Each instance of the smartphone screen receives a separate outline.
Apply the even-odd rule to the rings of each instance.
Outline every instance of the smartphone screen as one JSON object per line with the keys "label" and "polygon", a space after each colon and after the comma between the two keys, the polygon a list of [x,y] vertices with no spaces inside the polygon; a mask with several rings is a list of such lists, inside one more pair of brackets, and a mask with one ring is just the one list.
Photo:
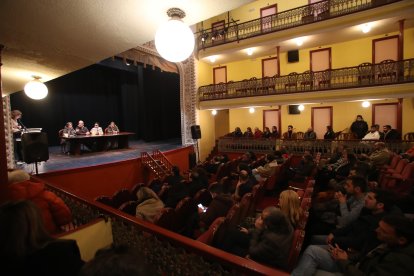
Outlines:
{"label": "smartphone screen", "polygon": [[198,204],[198,207],[204,211],[202,212],[206,212],[207,208],[208,207],[203,206],[202,204]]}

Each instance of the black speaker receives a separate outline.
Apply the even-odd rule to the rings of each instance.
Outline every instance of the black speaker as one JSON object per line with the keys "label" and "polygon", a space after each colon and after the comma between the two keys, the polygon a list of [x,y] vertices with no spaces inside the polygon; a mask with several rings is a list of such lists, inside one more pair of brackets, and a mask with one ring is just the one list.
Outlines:
{"label": "black speaker", "polygon": [[289,104],[288,109],[289,114],[299,114],[301,113],[299,109],[299,105],[290,105]]}
{"label": "black speaker", "polygon": [[292,50],[287,52],[288,56],[287,54],[288,58],[288,62],[290,63],[297,62],[299,61],[299,51],[297,50]]}
{"label": "black speaker", "polygon": [[190,127],[192,128],[191,129],[192,139],[201,139],[201,130],[199,125],[194,125]]}
{"label": "black speaker", "polygon": [[47,161],[49,158],[48,143],[47,134],[43,132],[35,132],[33,133],[26,133],[22,134],[21,138],[22,148],[22,153],[23,161],[27,163],[32,163],[36,162]]}

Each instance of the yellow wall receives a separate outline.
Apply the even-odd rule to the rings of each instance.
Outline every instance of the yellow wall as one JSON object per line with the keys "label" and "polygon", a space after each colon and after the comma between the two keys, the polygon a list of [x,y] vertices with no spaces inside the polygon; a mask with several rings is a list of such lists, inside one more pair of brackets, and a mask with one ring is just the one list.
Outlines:
{"label": "yellow wall", "polygon": [[[300,73],[310,69],[310,51],[322,48],[331,48],[332,62],[332,69],[339,68],[356,66],[364,62],[372,62],[372,40],[375,39],[385,37],[385,34],[382,35],[372,36],[350,41],[318,47],[299,49],[299,62],[291,63],[287,63],[287,52],[280,52],[280,75],[286,75],[292,72],[296,72]],[[261,60],[270,56],[265,56],[252,59],[248,59],[217,65],[214,67],[227,66],[227,80],[238,81],[245,79],[249,79],[252,77],[262,78],[262,65]],[[404,46],[404,59],[414,58],[414,33],[414,28],[405,31]],[[204,63],[199,61],[199,64],[203,64],[203,72],[207,73],[203,78],[203,82],[200,82],[199,85],[205,85],[213,83],[213,67]],[[398,33],[389,33],[388,36],[396,35]]]}
{"label": "yellow wall", "polygon": [[200,154],[200,161],[201,161],[205,160],[210,153],[213,148],[215,144],[215,120],[213,115],[212,115],[210,110],[199,110],[198,113],[199,124],[201,129],[202,138],[199,140]]}
{"label": "yellow wall", "polygon": [[402,120],[403,134],[407,133],[408,132],[414,132],[414,124],[413,120],[414,116],[414,98],[407,98],[403,100],[403,113]]}
{"label": "yellow wall", "polygon": [[227,109],[223,110],[218,110],[216,115],[214,117],[215,126],[215,130],[214,135],[215,133],[215,139],[219,139],[218,138],[227,134],[230,132],[229,127],[229,110]]}
{"label": "yellow wall", "polygon": [[210,84],[213,82],[213,71],[212,66],[206,63],[201,61],[197,61],[195,66],[197,69],[196,68],[197,74],[196,72],[197,80],[197,87]]}

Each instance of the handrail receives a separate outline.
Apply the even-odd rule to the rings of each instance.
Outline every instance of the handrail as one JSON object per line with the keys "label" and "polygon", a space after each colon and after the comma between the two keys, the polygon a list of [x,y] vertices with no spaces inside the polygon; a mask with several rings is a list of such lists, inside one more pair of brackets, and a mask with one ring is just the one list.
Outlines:
{"label": "handrail", "polygon": [[[241,153],[249,151],[262,154],[271,152],[272,150],[284,148],[288,152],[292,154],[303,154],[304,150],[309,150],[313,152],[320,152],[325,156],[330,156],[337,146],[339,144],[344,144],[355,153],[367,153],[372,151],[374,142],[378,141],[363,141],[355,139],[353,140],[327,140],[319,139],[313,140],[293,139],[289,140],[277,139],[267,139],[263,138],[259,139],[249,138],[220,137],[218,141],[219,145],[219,152],[223,153],[226,152],[239,152]],[[385,142],[388,150],[399,154],[404,152],[414,146],[414,141],[404,140],[402,141],[389,141]]]}
{"label": "handrail", "polygon": [[171,171],[171,170],[173,166],[172,164],[164,154],[159,150],[154,150],[152,154],[153,159],[160,161],[161,161],[166,168],[168,172]]}
{"label": "handrail", "polygon": [[144,255],[146,261],[161,269],[167,275],[229,275],[233,273],[248,275],[279,275],[284,276],[289,274],[286,272],[259,264],[251,260],[239,257],[220,250],[170,231],[153,224],[129,215],[98,202],[91,202],[46,183],[46,187],[62,198],[71,210],[75,220],[85,224],[98,218],[103,216],[111,219],[114,242],[115,245],[126,244],[130,246],[139,248]]}
{"label": "handrail", "polygon": [[346,89],[360,87],[366,87],[383,85],[409,83],[414,81],[414,59],[407,59],[399,61],[392,61],[388,60],[375,64],[368,65],[364,64],[357,66],[334,69],[330,69],[322,71],[307,71],[303,73],[294,75],[291,73],[287,75],[246,80],[240,81],[232,81],[225,83],[202,86],[198,88],[199,101],[202,101],[237,98],[256,96],[263,96],[287,94],[339,89]]}
{"label": "handrail", "polygon": [[168,171],[164,170],[156,160],[147,152],[141,152],[141,157],[142,163],[152,170],[156,175],[157,177],[162,178],[169,173]]}
{"label": "handrail", "polygon": [[197,41],[198,50],[200,50],[250,38],[280,31],[321,21],[351,14],[398,2],[403,0],[325,0],[311,4],[302,6],[264,17],[258,18],[238,24],[234,20],[222,28],[218,29],[211,28],[198,32]]}

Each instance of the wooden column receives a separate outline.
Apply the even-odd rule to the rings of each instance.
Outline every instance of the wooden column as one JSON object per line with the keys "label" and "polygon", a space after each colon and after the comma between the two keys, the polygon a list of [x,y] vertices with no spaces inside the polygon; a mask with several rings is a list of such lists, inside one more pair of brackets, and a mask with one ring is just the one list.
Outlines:
{"label": "wooden column", "polygon": [[3,98],[2,83],[1,73],[2,61],[2,51],[4,47],[3,45],[0,45],[0,99],[1,97],[0,104],[0,200],[4,199],[4,191],[6,187],[8,179],[7,174],[7,164],[6,143],[4,125],[3,101],[2,98]]}

